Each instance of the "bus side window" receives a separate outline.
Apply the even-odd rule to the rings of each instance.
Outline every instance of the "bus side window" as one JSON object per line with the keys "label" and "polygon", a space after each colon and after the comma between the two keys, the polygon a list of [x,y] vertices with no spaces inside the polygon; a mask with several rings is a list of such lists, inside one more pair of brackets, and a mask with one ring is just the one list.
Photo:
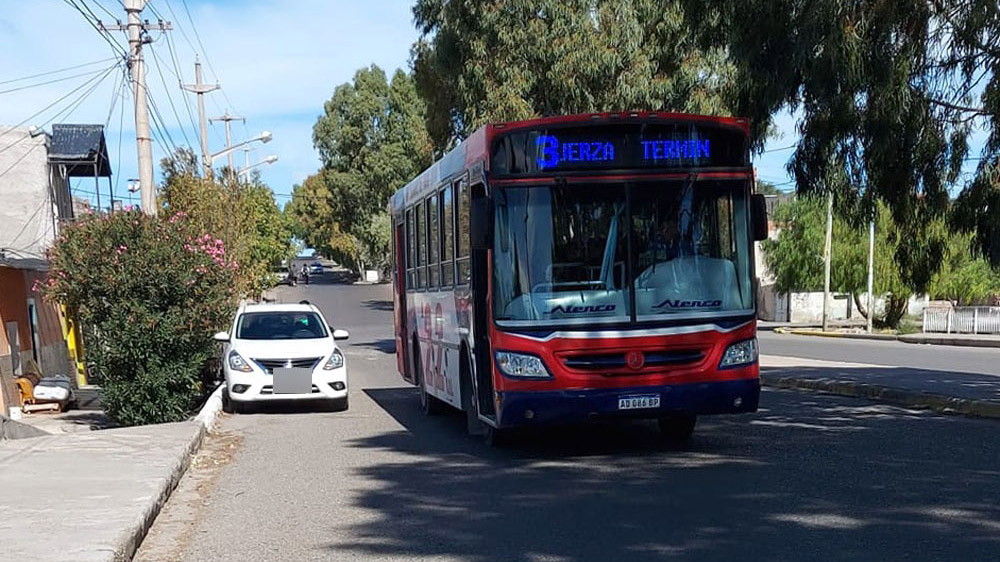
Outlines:
{"label": "bus side window", "polygon": [[421,289],[426,289],[426,266],[427,260],[425,207],[422,201],[416,205],[416,229],[417,261],[416,265],[417,273],[417,281],[416,288]]}
{"label": "bus side window", "polygon": [[426,200],[428,223],[428,252],[429,256],[428,263],[428,284],[430,289],[436,289],[440,284],[440,223],[438,197],[436,193]]}
{"label": "bus side window", "polygon": [[454,219],[452,199],[452,192],[450,187],[447,187],[440,192],[439,197],[441,224],[441,287],[451,287],[454,283]]}
{"label": "bus side window", "polygon": [[470,211],[471,201],[468,183],[463,179],[455,184],[456,196],[456,209],[457,223],[456,227],[457,245],[457,256],[458,284],[467,285],[471,279],[470,252]]}
{"label": "bus side window", "polygon": [[406,238],[407,252],[406,261],[407,289],[411,290],[416,287],[416,273],[415,269],[416,261],[416,244],[413,209],[406,209]]}

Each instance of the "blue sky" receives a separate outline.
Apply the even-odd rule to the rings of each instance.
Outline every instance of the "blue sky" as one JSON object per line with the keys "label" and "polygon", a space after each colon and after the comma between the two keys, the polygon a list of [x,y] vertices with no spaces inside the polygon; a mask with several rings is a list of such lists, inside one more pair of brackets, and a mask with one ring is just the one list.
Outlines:
{"label": "blue sky", "polygon": [[[212,118],[227,112],[244,116],[247,124],[233,123],[234,142],[248,138],[268,129],[275,137],[268,145],[254,144],[250,162],[257,162],[272,154],[279,157],[278,163],[260,168],[264,181],[274,189],[280,203],[286,202],[293,186],[317,169],[319,162],[311,143],[311,128],[336,86],[351,79],[357,69],[375,62],[388,72],[408,66],[409,50],[418,35],[412,24],[411,0],[185,0],[194,25],[188,18],[184,0],[151,0],[143,16],[154,21],[159,15],[173,23],[174,31],[152,34],[154,42],[146,47],[150,96],[164,118],[166,133],[176,145],[198,145],[198,134],[190,115],[197,119],[195,97],[179,91],[177,73],[185,83],[192,83],[195,54],[201,55],[206,82],[221,82],[224,91],[206,94],[206,113]],[[93,74],[0,95],[0,125],[20,124],[52,127],[45,123],[72,105],[90,85],[35,117],[28,118],[112,65],[112,48],[87,22],[85,18],[62,0],[0,0],[0,91],[88,72]],[[126,194],[127,179],[137,177],[131,98],[114,100],[120,84],[118,72],[112,72],[72,111],[54,122],[108,123],[107,136],[118,198]],[[783,135],[768,142],[765,153],[755,158],[759,177],[791,190],[785,165],[796,139],[793,115],[778,115],[777,124]],[[111,22],[104,8],[124,19],[119,0],[83,0],[100,17]],[[224,148],[224,128],[219,122],[209,126],[209,147],[214,153]],[[60,74],[4,84],[17,78],[102,60],[96,64]],[[155,161],[168,152],[169,139],[154,143]],[[81,182],[75,187],[80,195],[93,197],[93,182]],[[244,163],[243,152],[236,152],[237,165]],[[124,44],[123,33],[115,33],[119,43]],[[981,134],[974,145],[981,146]]]}

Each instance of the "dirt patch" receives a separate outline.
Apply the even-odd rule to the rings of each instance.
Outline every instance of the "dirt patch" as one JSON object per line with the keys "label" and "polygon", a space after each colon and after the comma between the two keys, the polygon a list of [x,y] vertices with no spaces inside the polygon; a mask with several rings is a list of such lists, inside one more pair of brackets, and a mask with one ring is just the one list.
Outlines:
{"label": "dirt patch", "polygon": [[213,431],[208,434],[199,452],[192,458],[191,465],[166,505],[157,518],[133,559],[134,562],[179,562],[184,559],[190,539],[198,524],[218,477],[226,466],[231,463],[241,446],[243,439],[237,432]]}

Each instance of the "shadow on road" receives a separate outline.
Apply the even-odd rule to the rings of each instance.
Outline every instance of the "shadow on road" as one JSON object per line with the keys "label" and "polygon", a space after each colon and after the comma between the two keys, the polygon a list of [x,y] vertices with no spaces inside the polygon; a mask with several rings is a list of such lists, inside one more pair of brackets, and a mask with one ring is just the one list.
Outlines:
{"label": "shadow on road", "polygon": [[765,391],[763,410],[756,415],[704,418],[687,448],[670,450],[661,449],[653,424],[636,422],[555,429],[526,436],[511,449],[492,449],[465,435],[462,415],[423,417],[414,388],[368,389],[366,393],[406,429],[353,440],[353,448],[394,453],[393,461],[357,469],[372,484],[358,491],[353,502],[377,516],[353,524],[349,540],[328,545],[337,555],[523,562],[539,560],[578,561],[697,560],[703,562],[741,560],[797,561],[922,560],[996,560],[1000,552],[1000,467],[996,423],[907,411],[825,396],[779,391]]}
{"label": "shadow on road", "polygon": [[380,339],[378,340],[351,344],[352,349],[353,348],[373,349],[387,354],[395,354],[395,339]]}
{"label": "shadow on road", "polygon": [[362,305],[371,310],[386,311],[392,312],[394,308],[393,302],[390,300],[367,300],[362,303]]}
{"label": "shadow on road", "polygon": [[788,377],[845,381],[898,388],[912,391],[925,392],[971,399],[1000,401],[1000,376],[970,373],[896,367],[762,367],[761,371],[764,376],[777,377]]}

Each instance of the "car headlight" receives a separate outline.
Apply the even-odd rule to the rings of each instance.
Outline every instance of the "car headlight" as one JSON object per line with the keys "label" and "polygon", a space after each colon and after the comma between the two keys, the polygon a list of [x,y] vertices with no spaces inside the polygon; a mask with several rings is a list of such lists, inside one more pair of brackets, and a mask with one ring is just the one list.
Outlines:
{"label": "car headlight", "polygon": [[748,365],[755,363],[758,359],[757,338],[754,338],[734,343],[727,347],[718,368],[725,368]]}
{"label": "car headlight", "polygon": [[344,357],[338,348],[333,353],[323,367],[324,370],[332,370],[340,368],[344,366]]}
{"label": "car headlight", "polygon": [[228,354],[228,362],[229,366],[232,370],[244,372],[252,372],[253,370],[249,364],[240,354],[233,350]]}
{"label": "car headlight", "polygon": [[543,362],[539,357],[532,355],[502,351],[498,351],[495,356],[497,365],[504,375],[512,377],[541,378],[551,378],[551,375]]}

